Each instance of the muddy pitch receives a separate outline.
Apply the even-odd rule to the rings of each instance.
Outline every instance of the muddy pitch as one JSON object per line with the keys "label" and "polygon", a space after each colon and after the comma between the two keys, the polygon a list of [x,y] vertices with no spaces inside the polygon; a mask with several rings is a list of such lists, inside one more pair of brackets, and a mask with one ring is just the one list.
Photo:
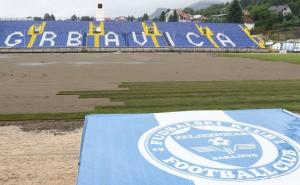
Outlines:
{"label": "muddy pitch", "polygon": [[1,86],[0,97],[0,113],[33,113],[66,112],[85,112],[93,110],[96,105],[111,105],[115,104],[106,99],[80,99],[76,96],[57,96],[56,94],[61,91],[102,90],[107,90],[116,89],[121,82],[175,81],[248,80],[283,80],[300,79],[300,65],[280,62],[265,62],[247,59],[214,57],[212,54],[194,53],[106,53],[102,54],[24,54],[2,55],[0,59],[0,82]]}

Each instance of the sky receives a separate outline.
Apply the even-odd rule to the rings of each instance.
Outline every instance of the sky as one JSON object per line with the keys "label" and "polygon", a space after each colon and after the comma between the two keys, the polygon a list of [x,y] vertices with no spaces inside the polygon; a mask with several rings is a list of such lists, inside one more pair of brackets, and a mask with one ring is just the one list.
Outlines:
{"label": "sky", "polygon": [[[0,0],[0,18],[23,18],[29,16],[42,16],[46,13],[53,13],[57,17],[68,18],[75,14],[78,16],[88,15],[89,16],[95,16],[96,4],[97,0]],[[131,0],[127,1],[123,0],[104,0],[105,17],[109,17],[124,16],[130,15],[139,16],[146,12],[150,14],[158,8],[164,7],[169,8],[181,8],[189,5],[195,2],[202,1],[200,0]]]}

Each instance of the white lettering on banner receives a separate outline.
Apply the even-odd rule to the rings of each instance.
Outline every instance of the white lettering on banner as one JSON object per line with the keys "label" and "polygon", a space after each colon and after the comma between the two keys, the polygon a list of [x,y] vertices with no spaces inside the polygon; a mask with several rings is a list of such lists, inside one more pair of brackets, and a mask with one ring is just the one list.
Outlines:
{"label": "white lettering on banner", "polygon": [[[110,44],[108,43],[113,43],[117,46],[120,46],[119,37],[118,35],[113,32],[108,32],[105,36],[105,46],[109,46]],[[113,36],[113,38],[110,38],[110,36]]]}
{"label": "white lettering on banner", "polygon": [[290,51],[294,51],[295,45],[295,43],[283,43],[283,48],[282,46],[283,50]]}
{"label": "white lettering on banner", "polygon": [[282,152],[283,154],[279,161],[273,164],[273,168],[271,167],[262,167],[246,169],[234,171],[235,170],[221,170],[209,168],[201,167],[202,166],[193,165],[189,163],[176,158],[172,156],[164,160],[162,160],[165,164],[171,165],[176,169],[185,171],[192,174],[197,174],[208,177],[212,177],[222,179],[250,179],[262,177],[266,177],[278,174],[280,170],[281,171],[284,172],[290,170],[297,162],[297,155],[294,151],[288,150],[283,150]]}
{"label": "white lettering on banner", "polygon": [[296,43],[294,49],[295,52],[300,52],[300,43]]}
{"label": "white lettering on banner", "polygon": [[21,39],[15,39],[12,43],[11,40],[13,36],[19,36],[23,38],[24,38],[24,34],[21,32],[15,32],[9,35],[8,36],[5,41],[5,45],[9,47],[13,47],[17,45],[22,43],[23,40]]}
{"label": "white lettering on banner", "polygon": [[74,47],[81,46],[82,44],[82,40],[81,42],[82,36],[82,34],[78,32],[74,31],[70,31],[72,32],[69,32],[68,36],[67,45],[69,47]]}
{"label": "white lettering on banner", "polygon": [[44,46],[45,42],[49,42],[51,47],[53,47],[55,45],[55,41],[53,40],[58,36],[53,32],[44,32],[41,40],[39,46],[42,47]]}
{"label": "white lettering on banner", "polygon": [[220,33],[218,33],[216,37],[224,47],[228,47],[228,43],[229,44],[234,47],[236,47],[236,45],[227,35]]}
{"label": "white lettering on banner", "polygon": [[173,47],[175,47],[176,46],[174,42],[171,37],[169,32],[165,32],[166,37],[169,44]]}
{"label": "white lettering on banner", "polygon": [[200,38],[200,36],[192,32],[188,32],[186,36],[187,40],[188,38],[189,44],[190,42],[193,46],[194,45],[198,47],[202,47],[204,43],[205,42],[196,43],[191,39],[191,35],[192,36],[199,38]]}
{"label": "white lettering on banner", "polygon": [[147,42],[148,41],[146,36],[144,32],[142,32],[142,36],[143,40],[142,42],[138,41],[137,38],[136,32],[132,32],[133,40],[134,42],[141,46],[144,46]]}

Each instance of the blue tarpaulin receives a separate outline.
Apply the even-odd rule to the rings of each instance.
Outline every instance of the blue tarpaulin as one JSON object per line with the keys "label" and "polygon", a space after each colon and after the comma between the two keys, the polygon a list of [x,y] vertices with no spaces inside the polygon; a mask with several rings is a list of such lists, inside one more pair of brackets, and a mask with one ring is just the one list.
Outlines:
{"label": "blue tarpaulin", "polygon": [[293,185],[299,184],[300,176],[300,116],[281,109],[262,109],[260,110],[216,111],[197,111],[145,114],[90,115],[86,117],[82,138],[77,185],[222,185],[233,185],[237,184],[250,185],[280,185],[284,184]]}

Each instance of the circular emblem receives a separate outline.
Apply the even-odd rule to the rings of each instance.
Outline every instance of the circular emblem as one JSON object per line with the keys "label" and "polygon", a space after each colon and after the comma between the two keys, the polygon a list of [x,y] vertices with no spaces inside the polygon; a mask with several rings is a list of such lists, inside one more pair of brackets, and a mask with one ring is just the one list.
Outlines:
{"label": "circular emblem", "polygon": [[148,131],[139,139],[139,149],[142,155],[151,163],[157,167],[169,173],[189,179],[202,178],[221,181],[251,181],[274,178],[290,174],[299,168],[299,151],[298,144],[283,135],[264,128],[244,123],[215,121],[192,121],[164,126],[159,126]]}

